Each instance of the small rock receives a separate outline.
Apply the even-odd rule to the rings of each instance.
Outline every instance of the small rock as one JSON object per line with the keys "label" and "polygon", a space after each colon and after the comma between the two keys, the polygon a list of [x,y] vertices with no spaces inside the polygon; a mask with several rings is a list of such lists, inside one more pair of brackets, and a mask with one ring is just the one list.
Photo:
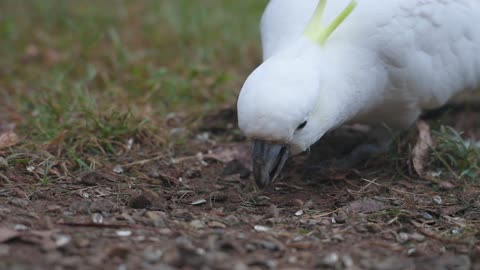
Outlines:
{"label": "small rock", "polygon": [[278,245],[275,243],[270,241],[262,240],[257,240],[259,241],[255,241],[255,244],[260,247],[271,251],[278,251],[280,249]]}
{"label": "small rock", "polygon": [[104,220],[103,214],[102,216],[100,213],[94,213],[91,218],[93,223],[98,224],[103,224]]}
{"label": "small rock", "polygon": [[216,221],[212,221],[208,223],[208,226],[211,228],[223,229],[226,228],[226,225],[220,222]]}
{"label": "small rock", "polygon": [[302,216],[304,213],[305,212],[301,209],[295,212],[295,216]]}
{"label": "small rock", "polygon": [[145,214],[149,219],[153,221],[153,225],[156,227],[164,227],[166,223],[167,216],[164,212],[160,211],[147,211]]}
{"label": "small rock", "polygon": [[27,231],[28,229],[28,227],[26,225],[22,224],[16,224],[14,227],[15,230],[18,231]]}
{"label": "small rock", "polygon": [[347,255],[343,255],[341,259],[342,263],[346,270],[347,269],[352,269],[354,265],[354,262],[351,256]]}
{"label": "small rock", "polygon": [[205,204],[207,201],[208,200],[203,199],[199,199],[194,201],[190,204],[196,206]]}
{"label": "small rock", "polygon": [[66,235],[58,235],[56,236],[55,237],[55,245],[58,249],[59,248],[63,247],[67,245],[71,242],[72,238],[70,236]]}
{"label": "small rock", "polygon": [[36,168],[33,166],[27,166],[26,169],[27,171],[32,173],[33,172],[34,172]]}
{"label": "small rock", "polygon": [[270,228],[262,225],[255,225],[254,228],[255,231],[260,232],[267,232],[271,229]]}
{"label": "small rock", "polygon": [[206,227],[205,223],[199,220],[193,220],[189,223],[190,225],[191,226],[197,230],[202,229]]}
{"label": "small rock", "polygon": [[336,223],[341,224],[345,223],[347,219],[347,214],[343,211],[339,211],[335,216],[334,214],[334,219]]}
{"label": "small rock", "polygon": [[124,171],[123,167],[119,165],[117,165],[113,168],[113,172],[117,173],[118,174],[122,174]]}
{"label": "small rock", "polygon": [[403,232],[402,232],[400,233],[399,233],[397,237],[397,241],[400,243],[404,243],[408,241],[409,239],[409,235],[407,233]]}
{"label": "small rock", "polygon": [[120,237],[128,237],[132,235],[132,231],[128,230],[118,230],[120,231],[116,231],[116,235]]}
{"label": "small rock", "polygon": [[322,261],[322,264],[326,266],[335,266],[339,261],[339,257],[337,253],[331,253],[325,257]]}
{"label": "small rock", "polygon": [[443,204],[442,203],[442,198],[440,196],[436,195],[432,197],[432,200],[439,205]]}
{"label": "small rock", "polygon": [[426,239],[426,238],[423,234],[417,233],[411,233],[413,234],[409,234],[409,238],[416,241],[421,242],[425,241]]}

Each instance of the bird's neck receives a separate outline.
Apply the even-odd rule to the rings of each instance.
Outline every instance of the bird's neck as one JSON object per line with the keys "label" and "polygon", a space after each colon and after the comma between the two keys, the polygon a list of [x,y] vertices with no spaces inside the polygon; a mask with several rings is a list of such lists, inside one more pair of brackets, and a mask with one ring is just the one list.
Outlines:
{"label": "bird's neck", "polygon": [[333,129],[345,123],[350,121],[359,115],[367,111],[377,103],[381,97],[381,92],[385,88],[386,78],[385,72],[375,62],[375,57],[367,52],[361,51],[357,48],[352,48],[348,47],[337,47],[333,49],[325,48],[326,63],[329,63],[329,68],[323,69],[321,75],[325,83],[322,88],[324,98],[320,98],[319,106],[327,107],[329,112],[328,130]]}

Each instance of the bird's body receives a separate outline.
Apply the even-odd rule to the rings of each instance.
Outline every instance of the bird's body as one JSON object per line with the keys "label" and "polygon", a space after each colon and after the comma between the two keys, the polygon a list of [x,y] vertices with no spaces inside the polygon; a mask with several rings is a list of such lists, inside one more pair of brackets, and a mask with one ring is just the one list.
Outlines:
{"label": "bird's body", "polygon": [[[270,0],[262,18],[261,27],[264,63],[249,76],[241,92],[238,103],[239,125],[246,135],[252,138],[290,146],[295,154],[305,150],[327,132],[343,124],[351,122],[379,125],[384,124],[392,128],[400,129],[409,127],[425,109],[431,109],[441,106],[457,93],[480,88],[480,6],[479,0],[391,0],[387,1],[359,0],[356,7],[323,44],[316,43],[304,35],[319,2],[310,0]],[[325,25],[331,21],[349,4],[349,0],[327,1],[322,20]],[[306,127],[301,129],[296,128],[306,121]]]}

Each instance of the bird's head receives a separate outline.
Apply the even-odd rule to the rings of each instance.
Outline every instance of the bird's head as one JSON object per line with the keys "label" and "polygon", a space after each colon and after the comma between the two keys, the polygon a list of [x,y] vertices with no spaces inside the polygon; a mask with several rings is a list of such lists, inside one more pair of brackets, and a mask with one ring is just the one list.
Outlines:
{"label": "bird's head", "polygon": [[[237,105],[239,126],[246,136],[253,140],[253,166],[254,176],[258,186],[264,187],[272,182],[280,172],[289,155],[299,153],[307,149],[327,132],[335,121],[334,107],[329,96],[335,93],[333,84],[338,74],[326,62],[329,58],[321,46],[329,34],[324,31],[332,32],[336,27],[329,30],[323,27],[319,33],[307,27],[304,36],[280,52],[272,56],[256,69],[247,79],[240,93]],[[317,23],[322,18],[317,15],[324,10],[325,1],[321,0],[310,24]]]}
{"label": "bird's head", "polygon": [[256,69],[247,79],[240,93],[237,105],[239,126],[246,135],[253,140],[253,159],[254,177],[260,187],[268,185],[280,172],[286,160],[290,154],[296,154],[306,150],[322,136],[328,129],[329,121],[328,117],[330,109],[325,91],[321,91],[329,81],[323,81],[319,71],[323,66],[317,60],[321,51],[307,40],[301,40],[294,46],[277,55],[273,56]]}

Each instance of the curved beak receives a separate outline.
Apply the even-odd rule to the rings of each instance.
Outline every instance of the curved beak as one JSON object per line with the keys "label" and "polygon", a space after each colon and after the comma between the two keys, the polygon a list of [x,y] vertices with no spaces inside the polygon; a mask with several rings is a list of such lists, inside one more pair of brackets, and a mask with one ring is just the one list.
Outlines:
{"label": "curved beak", "polygon": [[279,174],[287,159],[289,155],[289,149],[287,145],[269,143],[264,141],[258,140],[253,141],[253,150],[252,154],[253,166],[253,172],[256,183],[261,188],[265,187],[275,180],[275,179]]}

